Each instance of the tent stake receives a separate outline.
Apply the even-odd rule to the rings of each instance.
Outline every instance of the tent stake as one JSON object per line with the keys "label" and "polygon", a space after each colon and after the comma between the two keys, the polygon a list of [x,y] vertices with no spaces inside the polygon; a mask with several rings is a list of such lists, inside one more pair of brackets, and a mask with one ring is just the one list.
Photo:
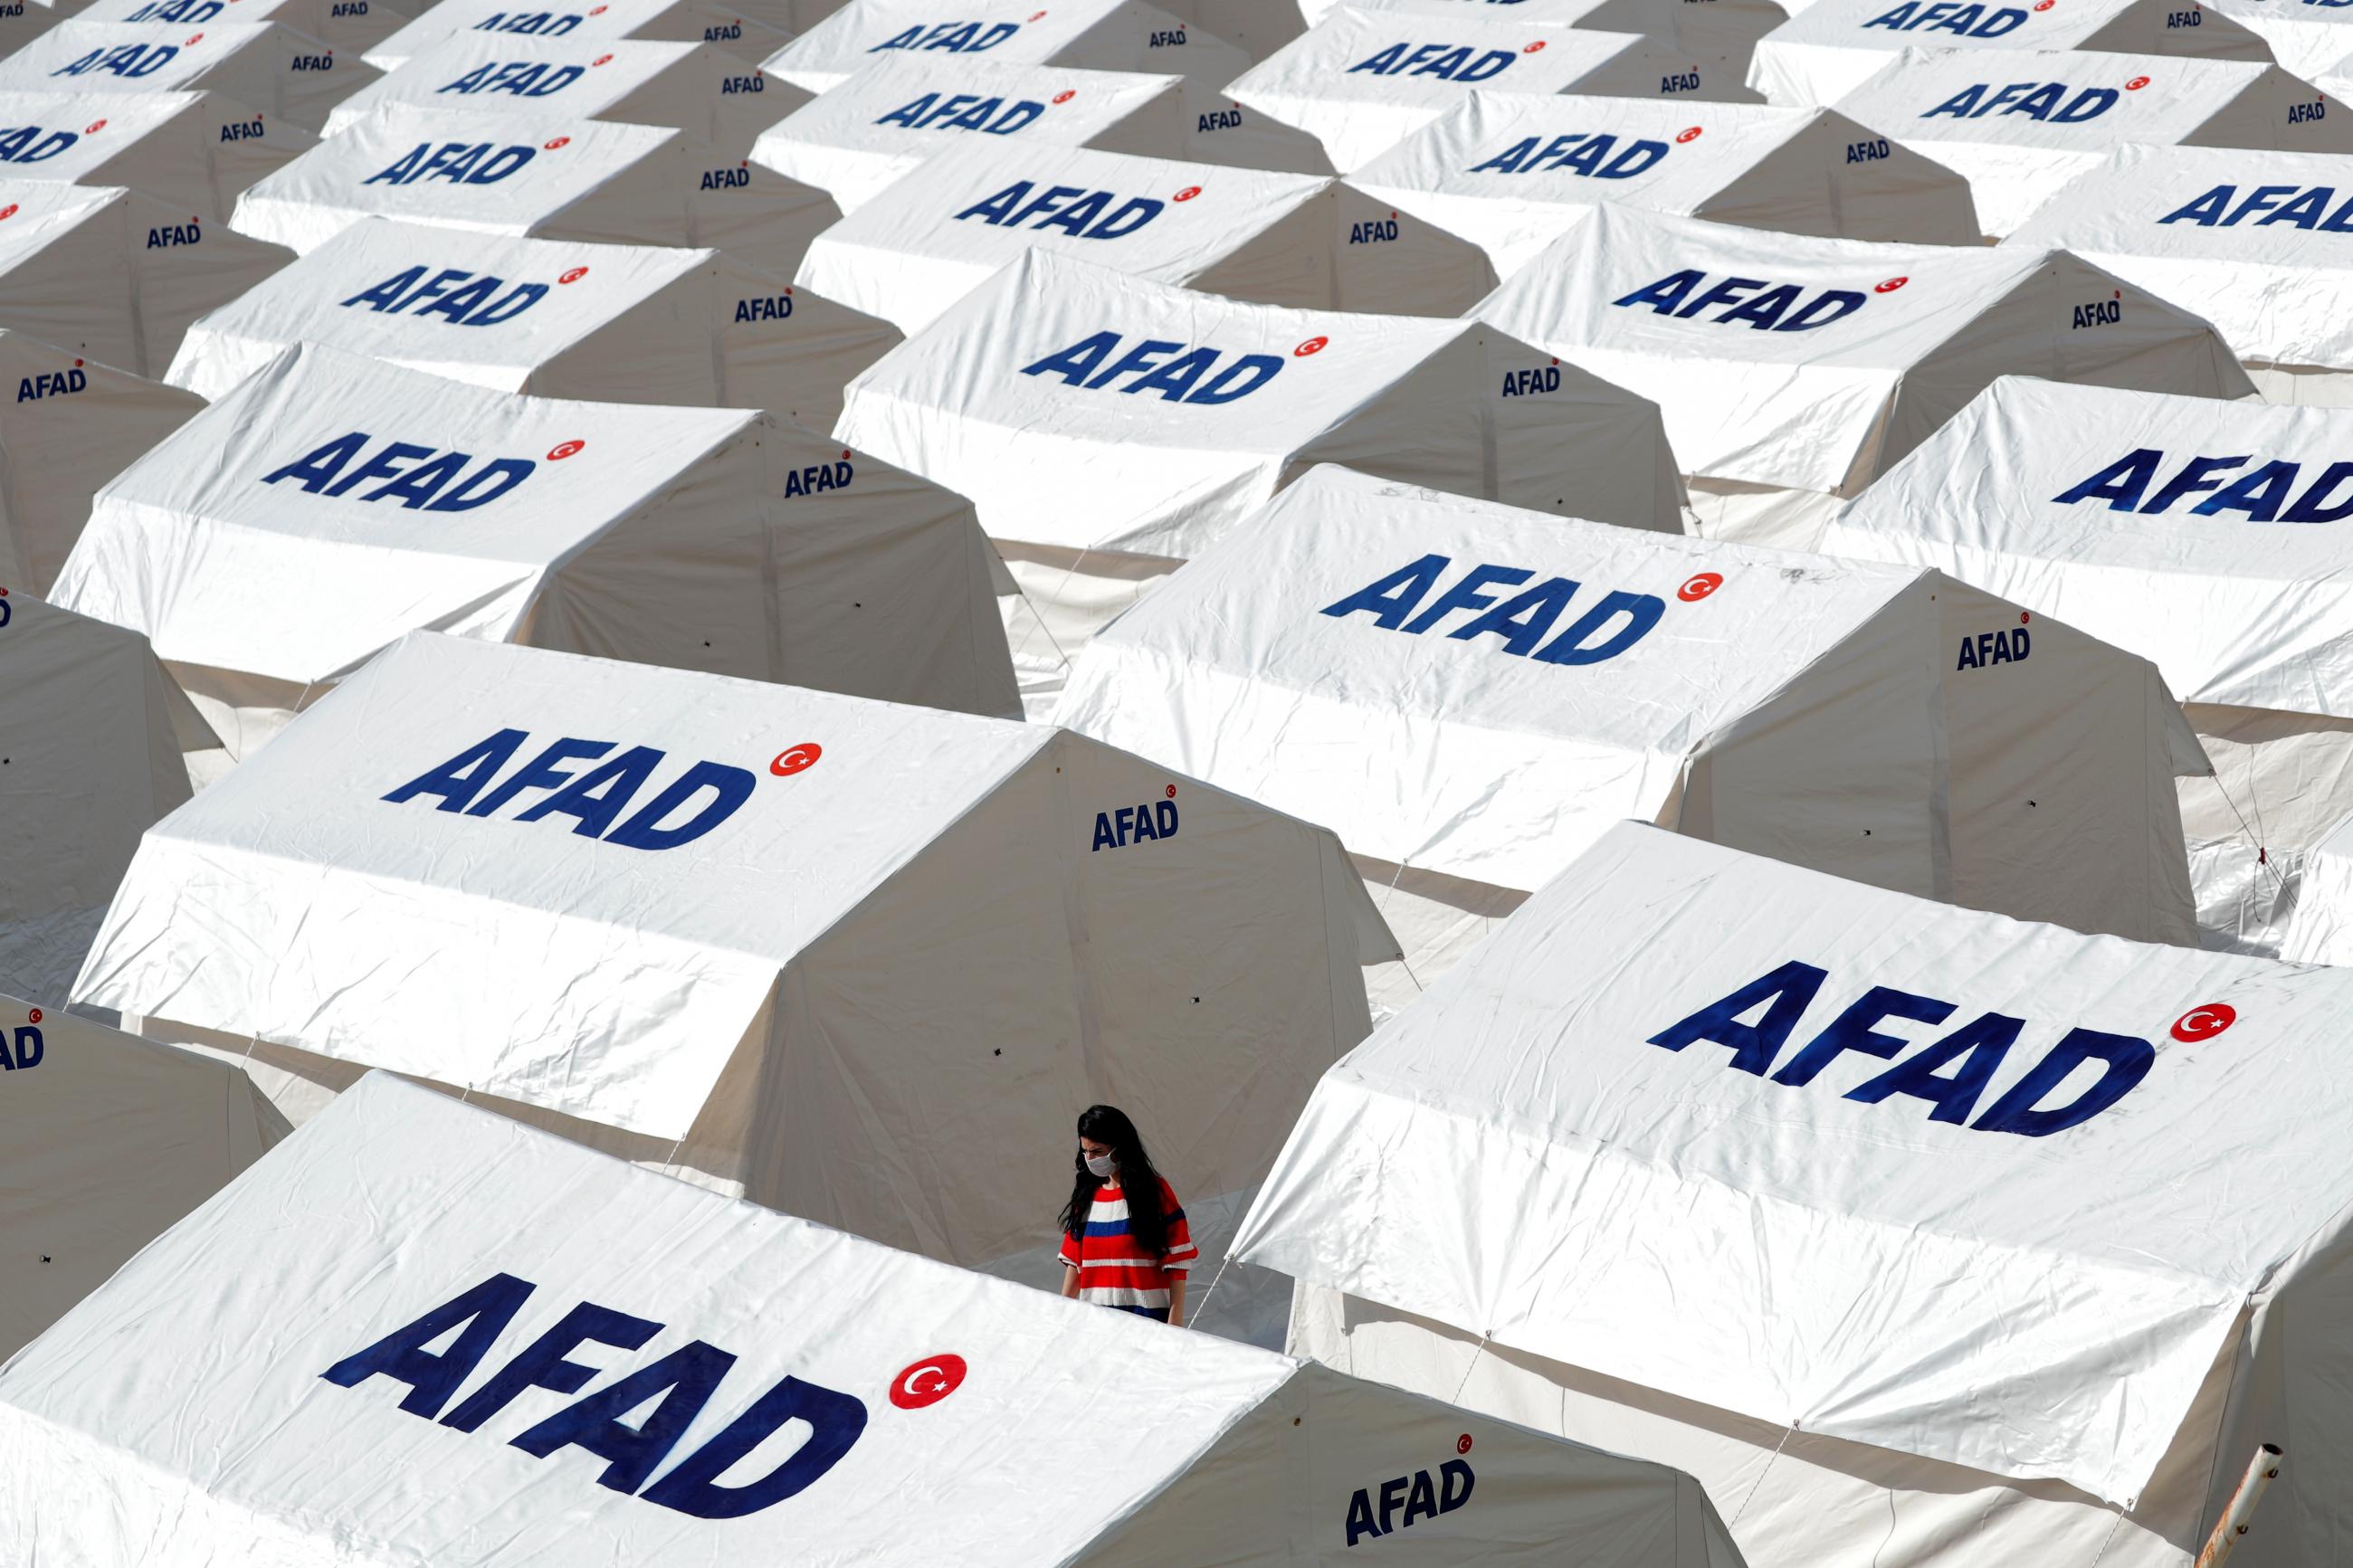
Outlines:
{"label": "tent stake", "polygon": [[2253,1515],[2272,1481],[2277,1479],[2284,1463],[2284,1450],[2277,1446],[2266,1443],[2260,1446],[2214,1530],[2197,1558],[2194,1568],[2221,1568],[2248,1531]]}

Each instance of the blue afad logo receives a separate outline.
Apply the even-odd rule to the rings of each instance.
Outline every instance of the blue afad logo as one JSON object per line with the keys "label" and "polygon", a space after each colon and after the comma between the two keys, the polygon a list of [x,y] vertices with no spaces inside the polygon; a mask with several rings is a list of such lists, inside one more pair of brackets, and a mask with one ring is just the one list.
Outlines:
{"label": "blue afad logo", "polygon": [[[741,1415],[648,1485],[732,1370],[736,1355],[697,1339],[618,1378],[510,1437],[509,1444],[539,1459],[571,1446],[608,1461],[597,1484],[697,1518],[721,1521],[746,1517],[794,1497],[828,1474],[858,1442],[869,1422],[866,1405],[855,1396],[788,1375],[756,1398]],[[324,1381],[349,1389],[379,1376],[409,1385],[399,1409],[460,1432],[477,1432],[529,1389],[576,1394],[600,1370],[567,1357],[584,1344],[638,1350],[667,1326],[584,1300],[444,1415],[443,1407],[478,1368],[536,1287],[530,1281],[500,1272],[322,1373]],[[804,1422],[808,1432],[784,1461],[756,1479],[722,1485],[719,1479],[787,1425]],[[436,1354],[424,1347],[455,1333],[448,1349]]]}
{"label": "blue afad logo", "polygon": [[2193,515],[2211,516],[2233,510],[2256,522],[2328,523],[2353,516],[2353,461],[2333,461],[2299,490],[2304,464],[2292,459],[2261,459],[2250,455],[2189,457],[2162,485],[2155,483],[2168,461],[2160,449],[2137,448],[2052,499],[2059,503],[2102,500],[2114,510],[2163,515],[2191,495],[2206,497],[2187,510]]}
{"label": "blue afad logo", "polygon": [[37,125],[0,129],[0,163],[29,163],[43,162],[58,155],[78,142],[80,138],[78,133],[61,130],[44,133],[44,129]]}
{"label": "blue afad logo", "polygon": [[448,268],[427,276],[430,268],[420,263],[338,303],[341,307],[364,306],[377,313],[410,313],[417,316],[443,315],[450,323],[479,328],[499,324],[524,313],[550,291],[550,284],[521,282],[509,290],[502,278]]}
{"label": "blue afad logo", "polygon": [[537,150],[524,143],[500,148],[493,143],[427,143],[419,144],[387,167],[368,177],[363,184],[411,184],[428,178],[458,183],[479,184],[495,183],[507,177],[535,158]]}
{"label": "blue afad logo", "polygon": [[1176,836],[1180,828],[1180,818],[1171,785],[1172,797],[1119,808],[1114,812],[1100,812],[1095,818],[1091,853],[1109,848],[1116,849],[1149,840],[1166,839]]}
{"label": "blue afad logo", "polygon": [[930,92],[878,118],[875,124],[894,124],[908,129],[959,130],[1008,136],[1042,116],[1046,105],[1033,100],[1017,100],[1008,106],[1003,97]]}
{"label": "blue afad logo", "polygon": [[1918,0],[1908,0],[1866,21],[1862,26],[1896,31],[1940,30],[1965,37],[1985,38],[2002,37],[2026,23],[2030,13],[2009,6],[1989,11],[1983,4],[1922,3]]}
{"label": "blue afad logo", "polygon": [[1226,405],[1260,390],[1283,371],[1284,361],[1263,353],[1244,354],[1219,367],[1221,352],[1208,347],[1193,348],[1176,341],[1145,339],[1114,359],[1124,340],[1120,333],[1107,330],[1021,368],[1020,374],[1033,376],[1056,375],[1076,387],[1102,391],[1121,376],[1128,377],[1127,384],[1113,389],[1124,394],[1157,393],[1165,401],[1200,405]]}
{"label": "blue afad logo", "polygon": [[[1846,1100],[1874,1105],[1901,1095],[1928,1102],[1928,1121],[2032,1137],[2049,1136],[2080,1125],[2113,1105],[2141,1082],[2156,1061],[2155,1047],[2144,1038],[2073,1027],[2026,1075],[1972,1121],[1977,1105],[2025,1026],[2023,1019],[1988,1011],[1843,1094]],[[1957,1011],[1957,1004],[1886,986],[1873,986],[1778,1068],[1774,1065],[1828,978],[1826,969],[1793,960],[1648,1038],[1650,1043],[1678,1053],[1697,1041],[1730,1047],[1729,1068],[1793,1088],[1805,1088],[1843,1053],[1891,1060],[1913,1042],[1874,1028],[1888,1018],[1941,1026]],[[2086,1064],[2098,1064],[2098,1077],[2063,1105],[2042,1105]],[[1755,1023],[1739,1021],[1762,1008]]]}
{"label": "blue afad logo", "polygon": [[132,43],[89,52],[49,74],[53,76],[78,76],[96,69],[125,79],[142,78],[153,74],[176,57],[180,47],[162,44],[148,46]]}
{"label": "blue afad logo", "polygon": [[1467,1459],[1454,1458],[1442,1463],[1434,1478],[1428,1469],[1388,1480],[1379,1487],[1377,1517],[1372,1489],[1357,1489],[1349,1503],[1345,1521],[1346,1546],[1353,1548],[1365,1537],[1377,1538],[1459,1509],[1471,1500],[1476,1478]]}
{"label": "blue afad logo", "polygon": [[1800,305],[1804,287],[1794,283],[1775,284],[1766,279],[1728,277],[1700,289],[1709,275],[1700,269],[1683,269],[1611,301],[1617,307],[1648,306],[1657,313],[1681,320],[1692,320],[1712,306],[1723,307],[1708,320],[1717,324],[1737,324],[1757,331],[1795,331],[1820,329],[1862,309],[1870,296],[1857,290],[1824,289]]}
{"label": "blue afad logo", "polygon": [[79,368],[71,368],[63,372],[43,373],[21,379],[16,401],[20,403],[60,395],[69,395],[86,390],[88,383],[85,372]]}
{"label": "blue afad logo", "polygon": [[1074,238],[1112,239],[1128,237],[1154,220],[1165,210],[1166,204],[1158,199],[1130,197],[1114,208],[1111,204],[1123,201],[1113,192],[1056,184],[1033,196],[1034,182],[1019,181],[953,216],[957,220],[978,218],[992,226],[1040,230],[1058,227]]}
{"label": "blue afad logo", "polygon": [[2285,222],[2302,229],[2353,234],[2353,195],[2337,205],[2335,186],[2258,185],[2242,199],[2237,199],[2238,186],[2232,184],[2218,185],[2158,220],[2161,224],[2189,222],[2203,226],[2235,226],[2257,213],[2256,226]]}
{"label": "blue afad logo", "polygon": [[37,1027],[28,1025],[15,1028],[15,1053],[12,1059],[6,1040],[0,1037],[0,1070],[12,1071],[37,1067],[45,1057],[45,1045],[42,1032]]}
{"label": "blue afad logo", "polygon": [[1019,23],[943,22],[927,26],[912,26],[865,51],[878,53],[894,50],[940,51],[971,53],[993,49],[1020,31]]}
{"label": "blue afad logo", "polygon": [[567,34],[576,28],[585,18],[577,14],[519,13],[495,13],[472,26],[471,29],[543,37],[555,37]]}
{"label": "blue afad logo", "polygon": [[1471,47],[1430,44],[1398,43],[1384,48],[1366,59],[1348,68],[1345,74],[1366,73],[1384,76],[1430,75],[1460,83],[1473,83],[1493,79],[1520,58],[1512,50],[1493,50],[1473,58]]}
{"label": "blue afad logo", "polygon": [[2097,118],[2114,106],[2121,96],[2117,89],[2105,88],[2084,89],[2067,98],[2068,88],[2061,82],[2011,82],[1997,89],[1989,84],[1975,84],[1924,112],[1920,117],[1984,118],[1998,110],[2004,114],[2024,114],[2036,121],[2058,123],[2077,123]]}
{"label": "blue afad logo", "polygon": [[1564,170],[1577,176],[1604,179],[1626,179],[1648,170],[1665,157],[1671,150],[1669,143],[1649,140],[1631,141],[1620,150],[1616,135],[1606,133],[1570,133],[1551,138],[1531,137],[1516,142],[1488,160],[1472,166],[1471,172],[1529,174]]}
{"label": "blue afad logo", "polygon": [[435,90],[438,94],[454,92],[466,95],[488,92],[501,92],[515,96],[543,97],[558,92],[586,74],[586,67],[572,65],[558,67],[543,62],[493,62],[480,66]]}
{"label": "blue afad logo", "polygon": [[[390,439],[365,460],[354,461],[375,437],[357,431],[341,436],[261,477],[261,483],[276,485],[291,479],[303,492],[364,502],[393,499],[406,509],[448,512],[470,511],[502,497],[528,479],[538,465],[533,458],[495,458],[467,473],[472,454]],[[357,488],[373,480],[382,481],[363,491]]]}
{"label": "blue afad logo", "polygon": [[1501,651],[1556,665],[1589,665],[1618,657],[1638,643],[1659,622],[1666,605],[1654,595],[1610,590],[1549,642],[1545,640],[1580,589],[1579,583],[1555,575],[1504,599],[1490,586],[1525,584],[1535,574],[1527,568],[1474,563],[1426,609],[1422,605],[1452,563],[1450,557],[1432,552],[1320,611],[1337,619],[1368,613],[1378,628],[1418,636],[1435,628],[1450,615],[1467,614],[1471,617],[1445,634],[1452,641],[1492,636],[1501,639]]}
{"label": "blue afad logo", "polygon": [[619,820],[666,759],[666,752],[638,745],[580,772],[566,771],[559,764],[605,758],[616,742],[565,737],[554,741],[495,786],[485,789],[530,737],[524,730],[504,729],[381,797],[387,803],[403,804],[421,796],[436,797],[438,811],[486,818],[512,806],[525,791],[540,792],[537,799],[513,814],[512,820],[530,824],[555,815],[574,819],[574,834],[642,850],[656,851],[678,848],[707,835],[733,815],[754,791],[755,776],[744,768],[706,761],[695,762],[633,815]]}

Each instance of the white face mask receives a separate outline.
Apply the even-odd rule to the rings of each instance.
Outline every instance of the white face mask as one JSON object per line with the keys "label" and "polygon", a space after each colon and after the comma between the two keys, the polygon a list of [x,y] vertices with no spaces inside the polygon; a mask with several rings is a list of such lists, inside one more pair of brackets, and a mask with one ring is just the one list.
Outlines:
{"label": "white face mask", "polygon": [[1084,1162],[1089,1172],[1099,1179],[1108,1179],[1113,1175],[1115,1166],[1114,1158],[1110,1155],[1086,1155]]}

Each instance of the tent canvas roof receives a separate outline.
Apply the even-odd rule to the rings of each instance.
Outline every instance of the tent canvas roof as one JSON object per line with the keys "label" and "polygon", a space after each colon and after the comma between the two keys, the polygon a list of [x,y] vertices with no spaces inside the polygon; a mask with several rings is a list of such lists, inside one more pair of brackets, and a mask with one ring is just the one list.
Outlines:
{"label": "tent canvas roof", "polygon": [[192,28],[223,17],[242,25],[275,23],[332,49],[357,55],[403,25],[413,12],[416,0],[366,0],[361,5],[350,0],[227,0],[237,7],[232,15],[219,0],[98,0],[78,15],[80,20],[98,23],[150,24]]}
{"label": "tent canvas roof", "polygon": [[[1604,1544],[1625,1568],[1739,1568],[1722,1521],[1691,1479],[1265,1352],[1058,1300],[691,1189],[377,1073],[147,1251],[0,1376],[0,1508],[43,1497],[24,1517],[45,1555],[63,1544],[174,1568],[217,1559],[224,1543],[287,1562],[331,1549],[357,1568],[418,1560],[493,1568],[600,1554],[659,1568],[745,1558],[894,1565],[1182,1561],[1251,1564],[1346,1563],[1351,1500],[1392,1476],[1459,1469],[1453,1509],[1411,1525],[1415,1562],[1452,1568]],[[360,1354],[469,1291],[480,1310],[432,1396],[383,1373],[420,1369]],[[496,1384],[499,1369],[562,1322],[599,1366],[566,1394]],[[567,1407],[583,1419],[611,1389],[604,1425],[517,1440]],[[630,1426],[616,1401],[659,1396],[657,1425]],[[178,1394],[156,1419],[148,1385],[168,1364]],[[807,1434],[786,1459],[785,1439],[754,1444],[789,1421]],[[1098,1419],[1109,1402],[1134,1410],[1109,1434]],[[256,1311],[253,1281],[268,1281],[277,1310]]]}
{"label": "tent canvas roof", "polygon": [[1551,24],[1449,13],[1440,16],[1343,8],[1229,85],[1235,100],[1316,135],[1341,173],[1358,169],[1460,103],[1473,87],[1490,91],[1752,100],[1721,62],[1694,58],[1671,41],[1638,34],[1594,31]]}
{"label": "tent canvas roof", "polygon": [[329,47],[279,23],[208,22],[198,27],[148,23],[116,24],[77,20],[66,22],[0,59],[0,89],[21,90],[94,89],[120,93],[148,93],[208,89],[310,131],[322,126],[334,106],[381,76],[353,51],[337,59]]}
{"label": "tent canvas roof", "polygon": [[667,129],[590,120],[387,103],[249,190],[236,208],[238,229],[304,252],[368,216],[494,233],[669,246],[723,243],[764,268],[788,273],[812,237],[840,216],[825,194],[716,152]]}
{"label": "tent canvas roof", "polygon": [[[1627,458],[1643,447],[1667,463],[1650,405],[1472,323],[1265,307],[1168,287],[1033,249],[852,383],[837,435],[972,497],[992,537],[1183,558],[1209,542],[1316,458],[1451,481],[1445,488],[1534,493],[1566,512],[1572,472],[1579,508],[1629,526],[1679,528],[1679,494],[1660,468]],[[1476,463],[1492,440],[1499,448],[1484,473]],[[1496,384],[1530,393],[1498,404]],[[1490,437],[1506,414],[1521,423]],[[1145,355],[1123,373],[1119,353]],[[1155,364],[1161,383],[1137,385]]]}
{"label": "tent canvas roof", "polygon": [[[2224,344],[2203,321],[2063,252],[2015,248],[1904,247],[1781,235],[1607,205],[1505,283],[1479,310],[1483,320],[1659,402],[1685,473],[1825,493],[1853,494],[1888,462],[1916,447],[1995,374],[2056,363],[2072,378],[2171,378],[2179,391],[2241,395],[2250,387]],[[2075,328],[2083,300],[2117,308],[2084,331]]]}
{"label": "tent canvas roof", "polygon": [[1016,64],[1187,75],[1208,68],[1221,83],[1249,65],[1249,58],[1205,28],[1198,31],[1161,6],[1140,0],[1063,0],[1044,8],[1029,0],[966,0],[946,14],[932,0],[850,0],[765,60],[764,69],[813,93],[827,93],[880,59],[938,53]]}
{"label": "tent canvas roof", "polygon": [[752,157],[803,183],[828,190],[845,213],[852,213],[932,155],[977,135],[1031,143],[1085,146],[1151,156],[1176,156],[1188,134],[1178,77],[914,55],[885,58],[776,124],[757,140]]}
{"label": "tent canvas roof", "polygon": [[2353,502],[2344,471],[2343,413],[2001,377],[1835,517],[1824,545],[1839,554],[1940,567],[2152,659],[2181,700],[2353,718],[2353,679],[2332,679],[2337,650],[2353,619],[2345,584],[2347,552],[2331,527],[2290,526],[2301,506],[2323,517]]}
{"label": "tent canvas roof", "polygon": [[2121,143],[2219,146],[2292,152],[2353,153],[2353,110],[2275,67],[2243,62],[2092,52],[1976,51],[1932,56],[1906,52],[1836,103],[1838,110],[1968,177],[1988,234],[2008,235],[2074,178],[2096,165]]}
{"label": "tent canvas roof", "polygon": [[[2187,13],[2168,0],[2073,0],[2044,9],[2031,5],[1939,9],[1926,0],[1816,0],[1758,42],[1748,80],[1773,102],[1799,106],[1833,104],[1905,51],[1964,59],[1973,55],[2070,51],[2119,52],[2161,59],[2198,57],[2271,64],[2271,56],[2261,38],[2221,11],[2194,6]],[[2185,27],[2179,19],[2186,15],[2196,20]]]}
{"label": "tent canvas roof", "polygon": [[519,12],[511,0],[436,0],[365,54],[370,63],[387,72],[400,68],[426,49],[451,37],[471,33],[559,37],[581,41],[638,40],[711,44],[743,60],[754,64],[789,38],[771,18],[782,15],[774,0],[741,7],[727,0],[605,0],[577,12]]}
{"label": "tent canvas roof", "polygon": [[[2052,1477],[2126,1503],[2139,1494],[2246,1307],[2306,1246],[2339,1228],[2348,1179],[2341,1022],[2353,985],[2343,972],[2079,934],[1915,900],[1630,824],[1615,829],[1405,1013],[1326,1074],[1237,1243],[1243,1257],[1304,1279],[1492,1334],[1493,1342],[1779,1425],[2021,1479]],[[1504,1240],[1533,1215],[1555,1244],[1535,1251]]]}
{"label": "tent canvas roof", "polygon": [[243,189],[316,143],[301,127],[211,92],[122,93],[96,91],[8,91],[0,95],[0,143],[11,179],[131,187],[192,208],[207,219],[225,219]]}
{"label": "tent canvas roof", "polygon": [[[1702,5],[1681,0],[1514,0],[1514,19],[1532,23],[1556,23],[1598,30],[1645,34],[1673,41],[1687,53],[1744,68],[1756,42],[1787,19],[1789,12],[1775,0],[1712,0]],[[1407,12],[1441,16],[1460,16],[1461,0],[1290,0],[1304,12],[1311,25],[1344,6],[1361,11]]]}
{"label": "tent canvas roof", "polygon": [[1967,182],[1839,113],[1755,105],[1481,92],[1356,172],[1352,184],[1453,230],[1486,248],[1499,273],[1509,276],[1604,201],[1780,232],[1893,242],[1974,245],[1980,237]]}
{"label": "tent canvas roof", "polygon": [[[1329,178],[1217,167],[1072,147],[1017,147],[976,138],[939,153],[818,238],[797,279],[913,333],[1033,247],[1047,249],[1152,280],[1270,303],[1453,316],[1493,288],[1493,272],[1476,250],[1446,233]],[[1378,234],[1377,243],[1351,243],[1359,234]]]}

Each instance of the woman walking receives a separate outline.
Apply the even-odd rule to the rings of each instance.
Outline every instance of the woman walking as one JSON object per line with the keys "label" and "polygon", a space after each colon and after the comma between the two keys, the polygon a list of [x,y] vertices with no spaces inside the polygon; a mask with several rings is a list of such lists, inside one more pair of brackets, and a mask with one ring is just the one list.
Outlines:
{"label": "woman walking", "polygon": [[1061,1215],[1064,1296],[1183,1326],[1187,1271],[1198,1256],[1177,1196],[1155,1168],[1130,1118],[1113,1106],[1094,1105],[1080,1114],[1073,1193]]}

